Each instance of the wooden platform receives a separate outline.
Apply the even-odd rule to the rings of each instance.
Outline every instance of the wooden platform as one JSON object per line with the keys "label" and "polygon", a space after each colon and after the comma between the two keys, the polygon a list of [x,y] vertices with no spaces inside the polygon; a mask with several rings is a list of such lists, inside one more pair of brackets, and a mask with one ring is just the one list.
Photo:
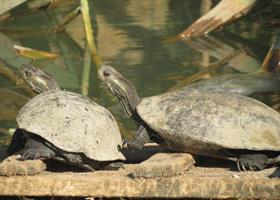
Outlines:
{"label": "wooden platform", "polygon": [[[267,169],[260,172],[244,172],[240,173],[231,169],[233,165],[222,167],[201,167],[193,166],[191,162],[186,162],[193,159],[187,155],[183,157],[186,168],[181,175],[170,177],[144,178],[132,178],[130,174],[144,164],[130,164],[117,171],[78,172],[44,172],[40,174],[32,176],[22,176],[0,177],[0,195],[11,196],[61,196],[106,197],[117,197],[150,198],[154,197],[167,198],[208,198],[265,199],[280,199],[280,179],[276,178],[268,178],[268,176],[275,172],[276,168]],[[166,165],[166,170],[171,166]],[[169,163],[176,162],[171,160]],[[149,166],[146,162],[145,167]]]}
{"label": "wooden platform", "polygon": [[91,173],[75,173],[71,172],[59,173],[52,173],[46,172],[42,174],[33,176],[0,177],[0,195],[31,196],[76,196],[109,197],[154,197],[171,198],[175,197],[208,198],[225,198],[264,199],[280,199],[280,179],[269,179],[263,176],[270,174],[271,170],[260,173],[238,173],[230,172],[225,169],[202,168],[194,167],[183,175],[166,178],[141,178],[133,179],[128,177],[126,169],[114,172],[110,171],[103,171]]}

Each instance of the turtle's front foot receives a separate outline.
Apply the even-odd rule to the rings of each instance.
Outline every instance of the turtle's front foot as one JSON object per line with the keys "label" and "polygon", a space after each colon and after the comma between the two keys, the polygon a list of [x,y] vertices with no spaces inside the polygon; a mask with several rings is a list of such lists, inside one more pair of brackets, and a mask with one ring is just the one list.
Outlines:
{"label": "turtle's front foot", "polygon": [[22,156],[22,160],[27,160],[44,159],[50,159],[54,157],[55,156],[55,152],[50,148],[41,142],[38,141],[33,139],[30,139],[26,142],[25,147],[25,148],[16,153]]}
{"label": "turtle's front foot", "polygon": [[245,171],[249,170],[252,171],[261,170],[265,168],[267,166],[268,158],[266,155],[262,154],[243,154],[238,158],[236,162],[238,170],[241,171]]}
{"label": "turtle's front foot", "polygon": [[49,159],[54,157],[55,156],[55,152],[50,149],[44,148],[45,149],[39,148],[29,148],[31,149],[26,149],[22,150],[19,154],[22,156],[22,160],[27,160],[44,159]]}
{"label": "turtle's front foot", "polygon": [[104,168],[107,170],[117,170],[122,167],[123,167],[124,163],[120,161],[115,161],[117,162],[113,162],[109,164],[107,164]]}

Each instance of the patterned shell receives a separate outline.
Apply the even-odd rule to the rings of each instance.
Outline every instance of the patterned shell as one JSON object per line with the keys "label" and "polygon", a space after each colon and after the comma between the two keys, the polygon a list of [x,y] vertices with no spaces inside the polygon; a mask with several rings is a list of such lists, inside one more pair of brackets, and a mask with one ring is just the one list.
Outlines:
{"label": "patterned shell", "polygon": [[87,98],[75,93],[64,91],[57,91],[55,92],[44,92],[31,99],[20,111],[17,118],[18,127],[27,131],[38,135],[62,150],[75,153],[82,153],[89,158],[99,161],[125,160],[119,149],[122,144],[122,140],[116,120],[108,110],[98,104]]}

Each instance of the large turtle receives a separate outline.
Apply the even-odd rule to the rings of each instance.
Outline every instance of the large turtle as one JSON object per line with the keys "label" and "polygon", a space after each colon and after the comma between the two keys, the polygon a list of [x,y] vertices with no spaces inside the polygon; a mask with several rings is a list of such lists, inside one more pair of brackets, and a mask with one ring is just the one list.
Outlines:
{"label": "large turtle", "polygon": [[24,107],[20,110],[17,119],[18,128],[15,132],[7,150],[9,154],[20,154],[23,160],[30,159],[54,159],[64,161],[91,170],[101,169],[106,168],[115,169],[121,166],[122,162],[125,158],[120,151],[122,140],[117,123],[112,114],[106,109],[88,98],[84,97],[79,94],[67,91],[61,90],[55,80],[49,75],[43,71],[31,65],[24,65],[21,70],[25,81],[39,94],[26,103]]}
{"label": "large turtle", "polygon": [[254,99],[244,96],[222,92],[208,91],[201,91],[196,89],[178,90],[160,95],[146,98],[140,100],[133,85],[114,69],[107,65],[102,65],[97,73],[99,77],[114,95],[118,97],[121,105],[128,115],[142,126],[140,133],[136,137],[134,141],[127,143],[132,147],[136,147],[140,148],[150,139],[172,150],[176,151],[221,158],[236,161],[239,170],[251,170],[262,169],[271,164],[277,163],[280,159],[279,153],[280,149],[280,114],[264,104]]}

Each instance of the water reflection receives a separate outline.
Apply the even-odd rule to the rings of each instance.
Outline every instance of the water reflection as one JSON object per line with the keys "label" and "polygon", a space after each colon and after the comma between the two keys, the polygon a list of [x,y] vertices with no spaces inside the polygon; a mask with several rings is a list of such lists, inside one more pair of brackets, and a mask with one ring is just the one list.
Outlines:
{"label": "water reflection", "polygon": [[[105,1],[90,1],[92,22],[99,56],[103,62],[113,65],[136,86],[140,96],[149,96],[165,92],[179,81],[200,71],[213,62],[221,59],[239,49],[243,49],[243,53],[231,60],[228,65],[205,73],[199,78],[209,78],[225,74],[246,73],[253,73],[258,70],[271,44],[271,38],[273,37],[276,12],[280,7],[277,3],[247,17],[227,27],[224,31],[205,38],[200,38],[190,41],[183,41],[169,42],[169,40],[189,25],[210,7],[201,1],[193,0],[188,1],[174,0],[132,1],[112,0]],[[59,55],[58,59],[52,61],[40,60],[35,61],[40,67],[54,76],[62,88],[81,93],[81,80],[83,69],[85,46],[85,37],[81,14],[67,25],[64,32],[50,33],[51,28],[55,27],[65,16],[79,5],[79,1],[66,1],[69,3],[54,7],[46,11],[42,10],[35,13],[21,15],[20,11],[25,10],[24,6],[13,13],[13,18],[7,19],[0,24],[0,82],[1,86],[0,115],[0,121],[1,135],[7,134],[6,130],[16,127],[15,116],[18,109],[32,96],[19,81],[17,71],[22,64],[32,62],[28,59],[18,56],[13,48],[14,44],[55,53]],[[134,125],[123,113],[116,98],[109,94],[106,89],[101,88],[97,77],[95,64],[91,63],[91,70],[89,84],[89,96],[110,109],[125,126],[133,129]],[[8,100],[12,104],[7,104]]]}

